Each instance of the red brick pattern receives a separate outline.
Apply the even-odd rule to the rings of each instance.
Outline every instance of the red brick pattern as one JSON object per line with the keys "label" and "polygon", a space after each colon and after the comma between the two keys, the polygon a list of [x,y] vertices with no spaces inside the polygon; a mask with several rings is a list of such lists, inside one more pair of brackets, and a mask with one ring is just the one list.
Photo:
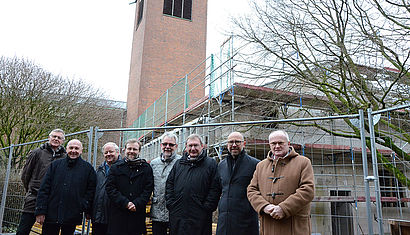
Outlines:
{"label": "red brick pattern", "polygon": [[[187,20],[161,14],[163,11],[163,1],[149,1],[145,0],[144,5],[143,19],[136,30],[134,30],[131,60],[128,89],[127,108],[127,127],[157,99],[178,80],[193,69],[206,58],[206,31],[207,9],[207,0],[193,0],[192,7],[192,20]],[[193,102],[204,96],[204,89],[200,86],[194,93],[190,100]],[[205,65],[200,70],[205,70]],[[136,9],[136,17],[139,9]]]}

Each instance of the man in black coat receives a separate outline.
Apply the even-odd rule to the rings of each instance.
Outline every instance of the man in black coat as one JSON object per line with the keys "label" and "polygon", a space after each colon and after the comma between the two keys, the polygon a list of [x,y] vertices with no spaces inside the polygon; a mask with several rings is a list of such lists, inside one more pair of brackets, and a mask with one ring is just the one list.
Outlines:
{"label": "man in black coat", "polygon": [[217,169],[217,164],[215,160],[208,157],[204,149],[204,145],[200,136],[196,134],[192,134],[187,138],[186,147],[186,151],[181,159],[175,163],[168,177],[166,184],[166,204],[169,211],[170,227],[170,235],[184,235],[188,234],[203,235],[212,235],[212,212],[216,209],[218,202],[220,193],[218,188],[216,175]]}
{"label": "man in black coat", "polygon": [[24,199],[23,211],[17,231],[16,235],[29,235],[31,229],[36,220],[34,213],[37,195],[40,187],[41,181],[46,173],[49,166],[52,161],[66,157],[66,150],[62,145],[65,138],[65,134],[63,130],[59,129],[55,129],[50,132],[48,139],[48,142],[43,144],[39,147],[30,152],[28,156],[22,171],[21,178],[22,182],[27,193]]}
{"label": "man in black coat", "polygon": [[218,214],[217,235],[259,235],[258,219],[258,215],[252,207],[247,198],[247,188],[252,178],[259,160],[248,155],[244,149],[246,143],[242,134],[238,132],[232,132],[228,137],[227,143],[228,155],[218,166],[218,179],[220,188],[222,192],[218,207]]}
{"label": "man in black coat", "polygon": [[109,173],[110,167],[119,160],[120,151],[119,147],[113,142],[107,142],[102,148],[102,150],[105,160],[98,168],[96,173],[97,175],[97,184],[96,191],[94,199],[93,207],[92,222],[92,235],[104,235],[107,233],[108,221],[109,211],[108,213],[109,205],[109,199],[105,189],[106,185],[107,177]]}
{"label": "man in black coat", "polygon": [[96,175],[92,165],[82,159],[81,155],[83,147],[81,141],[74,139],[68,142],[67,149],[67,157],[56,161],[52,162],[43,180],[38,194],[35,212],[37,222],[43,225],[42,230],[42,234],[49,235],[58,235],[61,228],[61,235],[74,234],[75,226],[82,223],[83,211],[89,216],[91,213],[92,203],[96,185]]}
{"label": "man in black coat", "polygon": [[146,214],[146,206],[152,193],[154,186],[153,172],[151,167],[144,159],[140,159],[139,154],[141,147],[141,143],[135,139],[131,139],[126,142],[125,149],[125,159],[119,161],[110,168],[110,172],[107,179],[106,191],[110,200],[110,205],[108,223],[108,229],[107,234],[116,235],[135,235],[146,234],[146,228],[145,224]]}

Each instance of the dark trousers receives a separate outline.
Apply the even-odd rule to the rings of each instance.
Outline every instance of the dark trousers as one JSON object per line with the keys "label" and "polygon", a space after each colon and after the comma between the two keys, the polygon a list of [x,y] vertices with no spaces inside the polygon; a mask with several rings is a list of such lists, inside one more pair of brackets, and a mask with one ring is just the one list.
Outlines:
{"label": "dark trousers", "polygon": [[106,235],[107,233],[108,224],[96,223],[92,223],[92,235]]}
{"label": "dark trousers", "polygon": [[19,224],[17,230],[16,235],[29,235],[30,231],[36,220],[34,213],[23,212],[21,216]]}
{"label": "dark trousers", "polygon": [[61,235],[73,235],[75,230],[76,225],[74,224],[66,224],[48,223],[44,223],[42,227],[42,234],[45,235],[59,235],[60,230],[61,228]]}
{"label": "dark trousers", "polygon": [[165,235],[170,234],[166,231],[169,231],[169,222],[166,222],[152,221],[152,227],[153,235]]}

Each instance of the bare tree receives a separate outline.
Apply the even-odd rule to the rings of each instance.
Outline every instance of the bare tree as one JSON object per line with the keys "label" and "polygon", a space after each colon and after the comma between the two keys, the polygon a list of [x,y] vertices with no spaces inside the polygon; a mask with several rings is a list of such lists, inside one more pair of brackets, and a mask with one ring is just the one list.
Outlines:
{"label": "bare tree", "polygon": [[[241,71],[249,78],[271,78],[274,85],[278,88],[326,98],[326,102],[331,112],[339,115],[357,113],[359,109],[371,108],[377,110],[401,104],[408,104],[410,100],[410,74],[409,70],[410,44],[410,7],[408,1],[396,0],[385,1],[369,0],[284,0],[280,1],[262,0],[252,0],[253,12],[246,16],[234,19],[234,23],[238,28],[237,35],[251,46],[252,50],[242,54],[241,58],[247,62],[248,67]],[[402,150],[383,129],[376,127],[376,142],[392,150],[400,157],[406,161],[410,160],[409,154]],[[348,119],[344,119],[350,130],[331,130],[315,123],[310,125],[336,136],[351,138],[360,138],[360,130]],[[384,156],[378,152],[379,161],[403,184],[410,188],[410,180]],[[410,142],[409,125],[398,126],[394,123],[380,120],[384,126],[395,131],[394,139]],[[305,114],[310,115],[309,110],[305,109]],[[290,114],[284,113],[285,117]]]}
{"label": "bare tree", "polygon": [[[59,127],[68,133],[77,131],[87,129],[91,126],[97,125],[103,128],[110,128],[119,123],[121,118],[120,114],[111,108],[112,106],[103,93],[92,86],[81,81],[67,79],[49,72],[25,59],[0,57],[0,148],[8,147],[12,144],[18,144],[46,138],[51,130]],[[35,146],[31,145],[23,146],[13,148],[13,164],[19,166],[25,159],[25,155]],[[8,156],[8,149],[3,150],[3,155]],[[2,157],[3,164],[6,158]]]}

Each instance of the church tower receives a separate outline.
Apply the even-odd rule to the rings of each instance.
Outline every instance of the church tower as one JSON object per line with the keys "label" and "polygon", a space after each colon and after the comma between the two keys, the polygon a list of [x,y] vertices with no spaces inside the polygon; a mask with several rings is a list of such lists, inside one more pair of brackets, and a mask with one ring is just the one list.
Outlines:
{"label": "church tower", "polygon": [[[207,0],[137,0],[135,23],[133,38],[131,61],[129,78],[127,102],[127,126],[129,126],[173,84],[184,76],[206,59],[206,36],[207,14]],[[204,89],[202,88],[192,93],[196,98],[204,96]]]}

